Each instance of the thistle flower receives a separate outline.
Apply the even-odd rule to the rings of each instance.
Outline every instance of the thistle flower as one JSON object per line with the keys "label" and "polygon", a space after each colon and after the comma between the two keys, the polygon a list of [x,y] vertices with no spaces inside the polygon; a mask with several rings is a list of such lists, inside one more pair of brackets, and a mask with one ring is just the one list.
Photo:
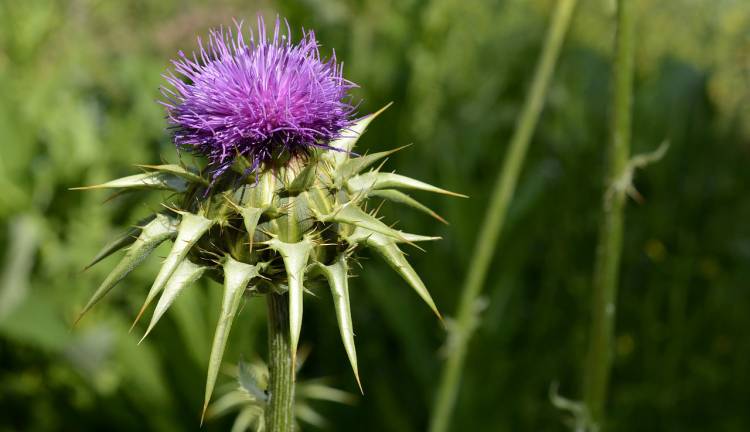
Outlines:
{"label": "thistle flower", "polygon": [[[269,396],[266,419],[270,431],[291,429],[296,355],[302,324],[304,295],[316,280],[328,282],[341,338],[360,388],[349,296],[350,263],[360,249],[370,248],[382,257],[440,317],[438,310],[426,287],[407,260],[399,245],[439,239],[399,231],[365,209],[378,207],[373,201],[385,200],[413,207],[443,221],[437,214],[399,189],[459,195],[399,174],[381,171],[382,161],[399,149],[357,156],[351,152],[362,133],[380,111],[351,122],[352,107],[341,100],[352,85],[343,79],[334,59],[321,62],[312,32],[305,33],[300,45],[292,45],[288,38],[279,38],[278,22],[271,41],[262,36],[247,47],[239,35],[214,31],[207,49],[201,48],[201,60],[175,62],[176,70],[192,81],[187,84],[170,75],[172,102],[167,103],[176,143],[208,158],[211,173],[181,165],[143,165],[143,173],[88,187],[126,190],[153,189],[170,191],[163,210],[147,218],[103,248],[90,266],[121,249],[128,250],[83,309],[82,316],[164,241],[173,241],[172,249],[165,258],[135,322],[159,297],[144,337],[149,334],[177,296],[205,274],[224,285],[223,300],[210,354],[203,409],[208,406],[232,323],[243,298],[266,296],[269,307]],[[246,175],[249,169],[256,171],[253,180]],[[264,34],[262,19],[258,29]]]}
{"label": "thistle flower", "polygon": [[258,18],[257,38],[251,28],[249,45],[244,40],[241,23],[236,24],[236,33],[229,29],[211,30],[206,46],[199,37],[199,53],[188,57],[180,50],[180,59],[171,61],[175,69],[164,76],[170,85],[162,89],[175,144],[179,147],[207,157],[216,177],[225,172],[239,155],[252,160],[252,170],[284,152],[294,155],[308,152],[315,147],[326,148],[331,140],[341,136],[350,124],[354,110],[347,93],[355,85],[342,77],[343,65],[336,62],[335,52],[328,60],[321,57],[314,31],[303,32],[302,40],[293,44],[288,24],[284,35],[277,18],[271,38],[267,35],[263,18]]}

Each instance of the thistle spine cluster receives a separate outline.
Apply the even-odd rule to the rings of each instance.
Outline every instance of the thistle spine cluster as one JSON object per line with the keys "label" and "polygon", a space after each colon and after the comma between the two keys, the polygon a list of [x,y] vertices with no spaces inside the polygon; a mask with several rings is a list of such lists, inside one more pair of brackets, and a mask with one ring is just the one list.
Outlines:
{"label": "thistle spine cluster", "polygon": [[401,190],[417,190],[461,196],[411,178],[384,171],[378,166],[392,151],[354,156],[353,149],[360,136],[379,112],[354,122],[348,135],[330,142],[331,149],[319,149],[281,164],[269,164],[260,169],[256,178],[245,176],[241,164],[215,184],[199,170],[177,165],[144,166],[143,173],[84,188],[89,189],[107,188],[124,190],[151,189],[171,191],[171,198],[164,204],[168,210],[153,215],[106,246],[93,260],[92,265],[123,248],[127,252],[84,307],[81,316],[108,293],[161,243],[171,239],[173,245],[151,287],[136,320],[140,319],[152,302],[158,298],[145,338],[181,292],[206,274],[223,283],[224,291],[221,309],[212,344],[206,385],[204,410],[209,403],[233,320],[243,297],[271,293],[288,295],[291,354],[294,363],[302,325],[306,287],[315,279],[327,281],[331,291],[340,334],[355,377],[360,385],[349,298],[350,263],[359,249],[370,248],[383,258],[414,290],[439,317],[439,312],[425,285],[409,263],[399,245],[439,239],[434,237],[411,234],[393,228],[365,209],[373,198],[404,204],[437,217],[435,213]]}

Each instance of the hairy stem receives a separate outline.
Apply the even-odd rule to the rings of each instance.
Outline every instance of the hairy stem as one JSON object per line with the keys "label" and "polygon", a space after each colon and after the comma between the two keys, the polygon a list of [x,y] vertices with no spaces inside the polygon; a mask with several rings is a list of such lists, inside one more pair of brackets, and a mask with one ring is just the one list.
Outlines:
{"label": "hairy stem", "polygon": [[450,427],[450,420],[461,381],[461,375],[469,341],[476,324],[476,304],[498,241],[505,219],[509,203],[514,193],[516,185],[529,144],[543,107],[547,91],[577,0],[559,0],[537,65],[532,83],[501,169],[497,178],[486,214],[478,236],[470,267],[463,285],[461,298],[457,313],[455,327],[451,330],[448,357],[442,371],[435,404],[433,410],[430,428],[431,432],[445,432]]}
{"label": "hairy stem", "polygon": [[288,296],[271,293],[267,294],[268,313],[269,363],[269,399],[265,414],[266,430],[270,432],[289,432],[293,430],[294,422],[294,384],[295,379],[291,357]]}
{"label": "hairy stem", "polygon": [[584,372],[584,401],[588,409],[594,430],[602,430],[608,381],[611,363],[618,277],[624,227],[624,208],[626,200],[626,186],[620,180],[627,177],[631,128],[631,115],[633,76],[633,29],[632,0],[618,0],[615,57],[613,74],[614,81],[612,127],[612,134],[609,151],[606,182],[597,250],[594,267],[592,314],[589,345]]}

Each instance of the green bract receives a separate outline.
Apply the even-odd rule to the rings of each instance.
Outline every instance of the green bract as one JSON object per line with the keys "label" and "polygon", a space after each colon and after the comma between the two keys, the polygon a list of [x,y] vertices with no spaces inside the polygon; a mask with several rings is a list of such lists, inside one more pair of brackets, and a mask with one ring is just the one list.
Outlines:
{"label": "green bract", "polygon": [[297,158],[247,174],[244,167],[239,165],[212,184],[198,172],[178,165],[141,166],[147,172],[86,188],[147,189],[166,189],[175,193],[165,205],[167,209],[140,222],[138,226],[109,243],[93,260],[92,265],[120,249],[127,248],[124,256],[94,294],[81,313],[86,312],[165,240],[173,240],[172,249],[164,260],[137,318],[136,323],[153,301],[157,301],[145,338],[182,290],[206,274],[223,283],[224,295],[211,351],[204,403],[209,402],[233,320],[243,295],[288,292],[291,357],[294,364],[302,324],[305,285],[313,279],[326,280],[330,288],[341,337],[358,384],[359,380],[348,289],[349,263],[357,249],[368,247],[375,250],[416,292],[439,317],[439,312],[425,286],[406,258],[398,244],[439,239],[411,234],[394,229],[367,210],[369,198],[383,199],[407,205],[443,220],[429,209],[398,189],[420,190],[461,196],[398,174],[383,172],[377,167],[392,151],[354,157],[351,151],[366,127],[379,112],[357,121],[348,136],[329,144],[338,150],[317,150],[304,158]]}

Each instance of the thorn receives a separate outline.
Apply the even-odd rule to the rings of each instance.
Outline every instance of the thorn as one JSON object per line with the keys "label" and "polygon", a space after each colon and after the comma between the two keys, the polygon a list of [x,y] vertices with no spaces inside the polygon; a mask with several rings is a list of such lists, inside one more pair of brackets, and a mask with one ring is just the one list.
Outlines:
{"label": "thorn", "polygon": [[73,323],[72,322],[71,330],[75,329],[83,317],[85,313],[83,312],[82,312],[78,314],[77,319],[76,317]]}
{"label": "thorn", "polygon": [[208,406],[208,401],[205,401],[203,407],[201,414],[200,423],[199,427],[202,428],[207,410]]}
{"label": "thorn", "polygon": [[119,191],[114,193],[108,197],[103,201],[103,204],[109,203],[109,202],[122,195],[126,193],[128,191],[122,190],[124,191]]}
{"label": "thorn", "polygon": [[443,330],[447,331],[448,329],[447,323],[446,321],[437,309],[435,309],[434,312],[437,316],[439,320],[439,322]]}
{"label": "thorn", "polygon": [[142,316],[148,306],[148,303],[144,303],[137,316],[131,326],[128,332],[129,333],[131,333]]}
{"label": "thorn", "polygon": [[415,248],[421,252],[426,252],[425,249],[415,243],[411,242],[408,242],[407,244]]}
{"label": "thorn", "polygon": [[137,344],[138,345],[140,345],[146,338],[150,333],[154,327],[153,323],[149,325],[149,326],[144,334]]}

